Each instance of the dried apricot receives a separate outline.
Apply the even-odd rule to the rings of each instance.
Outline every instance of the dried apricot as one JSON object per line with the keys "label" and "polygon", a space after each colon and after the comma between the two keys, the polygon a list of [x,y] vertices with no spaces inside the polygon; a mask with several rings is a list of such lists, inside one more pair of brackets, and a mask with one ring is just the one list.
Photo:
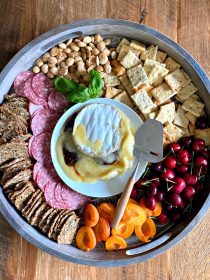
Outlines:
{"label": "dried apricot", "polygon": [[85,207],[83,214],[84,221],[86,226],[93,227],[98,223],[99,217],[99,213],[96,207],[92,204],[87,204]]}
{"label": "dried apricot", "polygon": [[144,209],[138,205],[134,204],[128,204],[126,207],[126,209],[122,218],[122,222],[123,221],[128,224],[137,225],[141,225],[145,222],[147,217],[146,213]]}
{"label": "dried apricot", "polygon": [[151,241],[151,237],[152,238],[155,236],[156,232],[156,226],[154,222],[151,218],[147,218],[145,222],[141,225],[139,225],[135,226],[135,233],[139,240],[146,243]]}
{"label": "dried apricot", "polygon": [[106,241],[110,235],[110,227],[109,222],[105,219],[107,218],[100,217],[98,222],[93,228],[96,238],[97,242],[104,241]]}
{"label": "dried apricot", "polygon": [[115,236],[119,236],[125,239],[130,237],[133,233],[134,229],[134,225],[129,225],[124,222],[121,221],[117,227],[112,229],[112,235]]}
{"label": "dried apricot", "polygon": [[118,236],[112,236],[107,239],[105,244],[105,248],[110,251],[115,250],[125,249],[127,247],[127,243],[126,242],[122,237]]}
{"label": "dried apricot", "polygon": [[160,202],[157,202],[154,210],[151,210],[147,208],[144,201],[144,197],[142,197],[139,203],[140,206],[145,210],[148,217],[152,216],[156,217],[160,215],[162,211],[162,206]]}
{"label": "dried apricot", "polygon": [[101,203],[97,208],[100,216],[106,218],[109,222],[110,224],[112,220],[114,216],[114,214],[115,208],[113,204],[104,202],[105,203]]}
{"label": "dried apricot", "polygon": [[82,226],[78,231],[76,235],[76,243],[79,249],[83,250],[84,251],[89,251],[95,248],[96,244],[96,237],[94,232],[92,228],[87,226]]}

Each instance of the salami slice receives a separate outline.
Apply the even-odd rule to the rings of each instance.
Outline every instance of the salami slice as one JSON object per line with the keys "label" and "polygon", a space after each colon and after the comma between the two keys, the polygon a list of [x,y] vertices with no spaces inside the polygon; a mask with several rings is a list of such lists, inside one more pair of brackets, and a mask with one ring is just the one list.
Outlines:
{"label": "salami slice", "polygon": [[32,117],[31,124],[31,129],[34,135],[37,135],[43,132],[48,132],[46,131],[52,132],[57,122],[60,117],[61,116],[57,114],[53,114],[50,110],[46,109],[43,109],[38,111],[40,112]]}
{"label": "salami slice", "polygon": [[53,166],[54,165],[50,165],[45,167],[43,166],[42,165],[38,172],[35,180],[40,189],[44,191],[45,187],[49,180],[54,179],[55,183],[57,180],[59,183],[59,178],[56,171],[55,170]]}
{"label": "salami slice", "polygon": [[48,105],[50,110],[58,112],[63,112],[70,104],[66,98],[62,94],[55,91],[51,91],[48,98]]}
{"label": "salami slice", "polygon": [[36,163],[33,168],[33,179],[36,183],[36,178],[39,171],[43,166],[41,163],[37,162]]}
{"label": "salami slice", "polygon": [[70,210],[78,209],[80,207],[84,204],[88,202],[89,198],[89,197],[83,195],[73,190],[69,187],[64,184],[62,184],[62,186],[61,195],[64,200],[67,207]]}
{"label": "salami slice", "polygon": [[51,133],[47,132],[43,132],[45,133],[40,133],[40,134],[34,137],[34,139],[31,144],[31,152],[32,156],[39,162],[44,164],[42,165],[49,165],[51,162],[50,147],[51,137]]}
{"label": "salami slice", "polygon": [[29,77],[27,81],[24,83],[23,90],[24,96],[28,98],[29,100],[38,105],[42,105],[46,104],[46,100],[37,96],[33,90],[31,84],[32,78],[34,77]]}
{"label": "salami slice", "polygon": [[34,136],[33,136],[29,139],[28,148],[28,152],[31,157],[32,157],[31,149],[31,145],[34,139]]}
{"label": "salami slice", "polygon": [[44,74],[43,73],[39,73],[34,76],[32,80],[32,88],[36,95],[42,99],[45,99],[47,102],[48,95],[53,86],[53,82]]}
{"label": "salami slice", "polygon": [[64,183],[61,182],[57,184],[55,188],[55,198],[58,203],[62,206],[62,209],[68,209],[68,207],[61,195],[62,188],[62,184]]}
{"label": "salami slice", "polygon": [[17,94],[17,95],[21,96],[25,96],[23,91],[23,87],[25,83],[30,77],[34,76],[34,73],[30,71],[24,71],[26,72],[22,72],[18,74],[14,82],[14,89]]}
{"label": "salami slice", "polygon": [[29,112],[32,117],[38,110],[45,108],[44,107],[43,105],[39,105],[35,104],[34,103],[30,101],[29,104]]}
{"label": "salami slice", "polygon": [[44,194],[46,201],[51,207],[59,209],[64,209],[63,206],[63,204],[57,201],[55,197],[55,189],[57,185],[57,183],[53,181],[53,179],[49,181],[48,181],[47,185],[46,183]]}

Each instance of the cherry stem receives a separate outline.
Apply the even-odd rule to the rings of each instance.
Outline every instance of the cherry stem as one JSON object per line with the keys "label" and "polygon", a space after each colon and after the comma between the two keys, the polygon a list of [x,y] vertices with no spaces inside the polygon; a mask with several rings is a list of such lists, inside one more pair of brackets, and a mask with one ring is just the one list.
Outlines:
{"label": "cherry stem", "polygon": [[168,179],[166,179],[167,182],[170,182],[174,184],[177,183]]}
{"label": "cherry stem", "polygon": [[147,167],[142,177],[143,179],[145,177],[149,170],[149,167]]}
{"label": "cherry stem", "polygon": [[173,148],[171,149],[174,156],[178,164],[179,164],[181,163],[177,160],[179,159],[177,158]]}
{"label": "cherry stem", "polygon": [[199,179],[200,179],[201,175],[200,177],[202,169],[202,165],[201,164],[198,175]]}
{"label": "cherry stem", "polygon": [[194,150],[192,153],[192,162],[190,174],[192,175],[193,164],[194,160]]}

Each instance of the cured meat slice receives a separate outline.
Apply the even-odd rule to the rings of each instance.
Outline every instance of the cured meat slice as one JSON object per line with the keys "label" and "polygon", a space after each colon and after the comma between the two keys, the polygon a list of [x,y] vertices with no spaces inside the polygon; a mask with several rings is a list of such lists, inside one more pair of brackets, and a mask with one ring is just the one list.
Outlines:
{"label": "cured meat slice", "polygon": [[50,110],[59,112],[63,112],[69,105],[70,104],[66,98],[62,94],[55,91],[51,91],[48,98],[48,105]]}
{"label": "cured meat slice", "polygon": [[46,100],[45,99],[40,97],[36,95],[32,88],[31,83],[33,77],[29,77],[27,81],[24,83],[23,90],[24,96],[28,98],[29,100],[38,105],[42,105],[46,104]]}
{"label": "cured meat slice", "polygon": [[34,103],[30,101],[29,104],[29,112],[32,117],[38,110],[45,108],[44,107],[43,105],[39,105],[35,104]]}
{"label": "cured meat slice", "polygon": [[50,146],[51,137],[51,133],[47,132],[43,132],[45,133],[40,133],[40,134],[34,137],[34,139],[31,144],[31,152],[32,156],[39,162],[44,164],[42,165],[48,165],[51,163]]}
{"label": "cured meat slice", "polygon": [[32,83],[32,88],[36,95],[42,99],[43,99],[47,100],[49,92],[52,88],[53,87],[53,83],[45,74],[41,73],[39,73],[34,76],[31,83]]}
{"label": "cured meat slice", "polygon": [[89,198],[89,197],[83,195],[73,190],[69,187],[64,184],[62,184],[62,186],[61,195],[65,202],[67,209],[72,210],[77,209],[83,205],[84,204],[88,202]]}
{"label": "cured meat slice", "polygon": [[57,201],[55,197],[55,189],[58,183],[56,183],[53,179],[49,181],[48,181],[47,185],[46,183],[44,194],[46,201],[51,207],[59,209],[63,209],[65,208],[62,202]]}
{"label": "cured meat slice", "polygon": [[31,149],[31,145],[34,139],[34,136],[33,136],[29,139],[28,148],[28,152],[30,156],[32,156]]}
{"label": "cured meat slice", "polygon": [[31,129],[34,135],[37,135],[43,132],[48,132],[46,131],[52,132],[60,116],[61,115],[55,114],[53,114],[50,110],[46,109],[41,109],[43,110],[39,110],[39,113],[34,115],[31,121]]}
{"label": "cured meat slice", "polygon": [[39,171],[43,166],[43,164],[38,162],[37,161],[33,168],[33,179],[36,183],[36,177]]}
{"label": "cured meat slice", "polygon": [[65,201],[62,197],[61,195],[62,187],[63,184],[60,179],[60,183],[57,184],[55,188],[55,197],[56,201],[62,205],[63,207],[63,209],[68,209],[68,206]]}
{"label": "cured meat slice", "polygon": [[45,187],[49,180],[54,179],[55,183],[57,181],[59,181],[59,177],[58,177],[57,173],[54,168],[53,165],[50,165],[45,167],[43,166],[42,165],[38,172],[36,176],[36,180],[35,180],[40,189],[44,191]]}
{"label": "cured meat slice", "polygon": [[14,89],[17,94],[17,95],[21,96],[25,96],[23,91],[23,87],[25,83],[30,77],[34,76],[34,73],[30,71],[24,71],[26,72],[22,72],[18,74],[14,82]]}

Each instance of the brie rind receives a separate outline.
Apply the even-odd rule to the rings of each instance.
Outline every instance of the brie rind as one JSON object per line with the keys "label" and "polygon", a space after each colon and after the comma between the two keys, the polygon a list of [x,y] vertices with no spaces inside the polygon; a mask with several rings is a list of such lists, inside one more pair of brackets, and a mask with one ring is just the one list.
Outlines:
{"label": "brie rind", "polygon": [[88,155],[94,157],[105,157],[111,153],[117,151],[120,145],[121,139],[121,135],[120,131],[121,125],[121,116],[118,110],[112,106],[104,104],[91,104],[82,109],[76,117],[73,129],[73,138],[75,143],[79,150]]}

